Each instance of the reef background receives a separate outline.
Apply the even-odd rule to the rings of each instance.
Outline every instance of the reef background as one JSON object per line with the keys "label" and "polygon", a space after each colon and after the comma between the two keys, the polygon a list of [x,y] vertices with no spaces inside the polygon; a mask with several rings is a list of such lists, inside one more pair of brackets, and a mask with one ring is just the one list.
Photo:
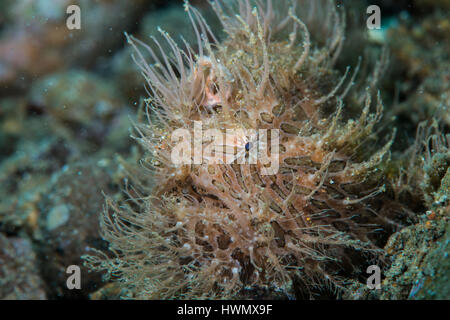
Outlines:
{"label": "reef background", "polygon": [[[124,31],[146,40],[160,26],[171,34],[183,34],[188,40],[194,36],[180,1],[137,1],[0,0],[0,299],[114,299],[120,297],[120,290],[115,284],[102,282],[100,274],[93,273],[82,267],[82,290],[66,290],[66,267],[73,264],[82,266],[81,255],[89,253],[90,248],[106,249],[108,244],[99,237],[98,218],[104,203],[104,193],[116,200],[123,200],[123,187],[129,172],[142,156],[142,151],[130,137],[130,126],[142,115],[143,79],[130,56],[132,49],[126,45]],[[346,1],[347,19],[346,46],[339,60],[339,66],[355,65],[359,55],[377,55],[385,43],[389,48],[390,62],[380,85],[385,107],[385,119],[396,118],[388,125],[397,127],[397,141],[392,152],[400,155],[415,141],[417,125],[424,120],[439,119],[443,132],[448,134],[450,125],[450,0],[384,1]],[[356,278],[345,299],[450,299],[449,232],[450,158],[447,152],[435,166],[427,169],[433,178],[426,182],[430,197],[424,202],[414,199],[403,199],[417,205],[418,222],[392,235],[385,249],[393,262],[383,275],[382,290],[371,291]],[[357,29],[367,17],[365,10],[370,3],[381,6],[383,30],[366,34],[366,28]],[[82,9],[82,30],[67,31],[65,8],[70,4],[79,4]],[[213,29],[219,28],[206,1],[190,1],[204,11]],[[248,298],[280,298],[269,293],[252,293]],[[437,213],[444,218],[436,219]]]}

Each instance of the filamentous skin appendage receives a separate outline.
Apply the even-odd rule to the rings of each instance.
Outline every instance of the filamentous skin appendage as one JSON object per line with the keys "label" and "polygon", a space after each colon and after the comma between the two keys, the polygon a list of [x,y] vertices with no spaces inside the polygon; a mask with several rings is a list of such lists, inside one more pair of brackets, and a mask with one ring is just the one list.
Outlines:
{"label": "filamentous skin appendage", "polygon": [[[155,185],[150,194],[138,193],[138,184],[129,203],[120,206],[109,199],[101,219],[102,237],[109,242],[113,257],[100,253],[86,258],[88,264],[95,270],[105,270],[114,275],[127,291],[128,296],[141,299],[192,298],[234,298],[244,289],[262,288],[292,295],[294,283],[312,295],[315,287],[342,289],[348,276],[362,269],[361,263],[381,263],[382,251],[377,244],[380,230],[391,230],[396,226],[389,214],[401,211],[385,197],[383,166],[388,159],[392,138],[375,148],[377,140],[373,131],[382,116],[382,100],[369,89],[361,93],[353,88],[360,64],[340,75],[333,67],[342,46],[344,35],[344,17],[332,1],[314,1],[319,8],[313,8],[312,1],[269,1],[259,4],[244,0],[211,2],[227,35],[220,42],[197,10],[186,3],[185,7],[200,45],[194,50],[188,43],[182,49],[162,30],[162,38],[171,48],[170,52],[163,52],[158,41],[151,47],[130,36],[128,41],[136,50],[134,57],[147,81],[149,95],[147,112],[148,123],[136,126],[137,139],[149,153],[140,170],[151,170]],[[176,144],[170,135],[179,128],[189,130],[193,138],[195,122],[200,122],[203,132],[209,129],[277,129],[279,133],[279,171],[270,175],[262,175],[263,163],[244,164],[230,163],[174,164],[170,154]],[[328,37],[315,44],[307,24],[315,19],[323,23],[321,35]],[[251,146],[247,137],[238,135],[232,148],[245,154]],[[343,120],[346,104],[352,104],[351,111],[359,108],[360,112],[354,119]]]}

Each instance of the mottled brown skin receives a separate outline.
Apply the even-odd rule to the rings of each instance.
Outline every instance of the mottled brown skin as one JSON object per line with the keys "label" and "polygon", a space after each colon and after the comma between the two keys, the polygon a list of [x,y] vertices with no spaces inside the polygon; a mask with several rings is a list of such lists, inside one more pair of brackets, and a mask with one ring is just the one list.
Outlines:
{"label": "mottled brown skin", "polygon": [[[173,67],[167,63],[164,72],[143,61],[138,54],[137,59],[151,88],[148,126],[138,126],[139,142],[153,154],[144,163],[153,171],[156,184],[150,196],[143,198],[135,197],[137,208],[117,206],[110,201],[102,220],[103,235],[117,254],[119,260],[105,260],[89,257],[90,266],[120,273],[120,279],[134,298],[234,298],[242,288],[267,288],[293,294],[293,282],[301,282],[309,293],[315,285],[341,288],[347,275],[360,269],[365,263],[379,259],[382,252],[376,243],[378,229],[392,230],[394,223],[388,213],[401,212],[384,194],[384,177],[380,166],[386,161],[392,140],[371,153],[365,144],[374,144],[374,127],[381,117],[382,105],[379,97],[373,104],[369,93],[361,94],[349,90],[356,74],[349,80],[331,68],[342,41],[341,15],[331,5],[330,38],[326,47],[313,48],[307,28],[288,7],[271,7],[271,1],[254,10],[244,1],[234,1],[241,5],[240,9],[228,8],[218,1],[215,8],[228,36],[223,42],[217,42],[195,9],[186,7],[193,21],[203,46],[197,57],[183,55],[175,48],[172,56],[179,77],[170,74]],[[278,129],[280,133],[279,171],[273,175],[261,175],[262,164],[226,164],[174,165],[170,160],[170,152],[174,146],[170,135],[175,129],[184,128],[192,131],[194,121],[202,120],[203,129]],[[350,103],[362,102],[358,119],[342,121],[341,114],[346,96],[351,96]],[[134,46],[141,44],[138,40],[129,38]],[[163,32],[166,41],[173,43],[170,37]],[[239,150],[245,149],[245,144],[234,146]],[[369,110],[375,106],[376,110],[372,115]],[[298,7],[305,4],[299,0]]]}

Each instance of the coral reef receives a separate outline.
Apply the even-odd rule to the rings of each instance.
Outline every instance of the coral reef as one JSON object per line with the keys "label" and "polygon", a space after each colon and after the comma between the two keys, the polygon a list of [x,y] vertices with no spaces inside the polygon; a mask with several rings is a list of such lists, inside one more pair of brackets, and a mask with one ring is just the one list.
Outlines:
{"label": "coral reef", "polygon": [[[180,0],[125,1],[121,0],[2,0],[0,14],[0,299],[226,298],[249,299],[449,299],[448,265],[450,176],[448,144],[449,118],[448,0],[328,0],[271,0],[237,0],[221,0],[218,17],[206,0],[191,0],[187,13]],[[177,165],[171,161],[172,150],[184,145],[172,137],[180,132],[194,137],[200,120],[205,137],[202,146],[205,164]],[[268,159],[279,160],[279,171],[270,176],[260,172],[273,163],[213,163],[212,148],[249,162],[258,150],[267,151]],[[67,290],[65,269],[72,263],[81,266],[82,290]],[[381,6],[382,30],[366,29],[366,8],[373,3]],[[81,7],[82,30],[67,30],[67,4],[77,4]],[[267,129],[267,135],[243,130],[230,133],[231,142],[216,140],[206,129]],[[373,263],[381,267],[381,290],[368,289],[366,268]],[[110,280],[102,285],[101,274],[89,271],[80,258],[89,253],[88,263]],[[275,158],[277,143],[271,144],[278,131],[280,158]]]}
{"label": "coral reef", "polygon": [[397,190],[398,194],[408,193],[410,198],[418,198],[424,201],[427,210],[417,214],[418,218],[415,224],[402,229],[391,236],[384,249],[390,262],[389,267],[384,273],[385,278],[380,290],[371,291],[364,285],[354,282],[346,298],[355,299],[448,299],[450,295],[448,283],[449,267],[448,258],[450,203],[450,134],[443,135],[436,122],[429,124],[425,122],[419,126],[415,144],[411,149],[414,153],[409,153],[409,165],[402,165],[407,170],[399,176],[407,181],[399,181],[393,184],[394,188],[402,185],[402,190]]}
{"label": "coral reef", "polygon": [[429,16],[418,24],[416,17],[407,15],[399,21],[399,25],[389,30],[387,36],[387,41],[392,54],[393,66],[392,73],[401,75],[402,81],[397,83],[398,94],[401,100],[399,104],[393,109],[393,114],[399,117],[411,118],[409,122],[414,124],[413,129],[422,121],[435,117],[442,120],[443,124],[450,127],[450,88],[449,84],[450,74],[450,46],[447,40],[450,29],[450,24],[448,18],[448,13],[443,10],[436,9]]}
{"label": "coral reef", "polygon": [[[68,66],[92,66],[99,56],[106,56],[110,54],[112,49],[121,44],[123,28],[132,28],[134,22],[139,16],[142,9],[146,7],[145,1],[137,0],[132,2],[120,0],[94,2],[83,0],[72,1],[64,0],[59,1],[41,0],[36,1],[21,0],[10,3],[9,14],[5,19],[10,22],[5,25],[0,42],[0,84],[10,90],[14,88],[25,89],[34,78],[61,70]],[[69,30],[66,26],[66,9],[69,4],[77,5],[81,8],[83,16],[83,25],[81,30]]]}
{"label": "coral reef", "polygon": [[[108,120],[116,110],[123,106],[121,100],[107,80],[92,74],[78,70],[73,70],[59,74],[52,74],[37,81],[33,85],[30,91],[30,101],[33,105],[41,107],[44,112],[51,114],[54,118],[67,123],[79,123],[83,125],[95,125],[98,120],[103,121]],[[83,94],[86,96],[80,101],[79,96]]]}
{"label": "coral reef", "polygon": [[46,295],[43,289],[43,281],[37,271],[36,264],[36,256],[32,249],[32,244],[28,239],[13,237],[15,238],[8,238],[0,233],[0,299],[11,300],[41,300],[46,299]]}
{"label": "coral reef", "polygon": [[[362,267],[354,262],[382,263],[383,239],[403,224],[398,217],[407,212],[384,192],[386,179],[383,172],[393,138],[383,140],[376,136],[375,126],[381,118],[383,107],[379,96],[372,101],[371,90],[352,90],[359,64],[350,75],[349,69],[342,75],[332,67],[339,54],[344,34],[343,17],[331,2],[322,2],[317,6],[301,1],[292,4],[267,2],[252,7],[248,1],[236,1],[230,4],[219,1],[212,3],[228,37],[219,42],[198,11],[189,5],[185,5],[199,43],[198,54],[186,43],[187,53],[181,50],[166,32],[160,32],[171,52],[165,52],[155,39],[161,59],[147,45],[130,36],[129,41],[137,51],[135,59],[144,74],[151,93],[147,109],[149,125],[138,125],[136,138],[151,154],[143,161],[157,183],[149,195],[138,188],[129,189],[131,204],[118,205],[109,198],[101,222],[103,236],[117,256],[110,258],[100,254],[85,257],[91,268],[105,270],[118,276],[132,298],[206,298],[239,296],[241,288],[265,288],[291,295],[314,297],[321,288],[342,289],[348,276],[358,274]],[[184,128],[197,145],[212,152],[198,165],[189,153],[182,164],[174,162],[171,152],[176,148],[173,133]],[[248,129],[269,130],[264,144],[272,157],[276,156],[280,167],[271,172],[273,164],[260,158],[253,164],[247,162],[260,139],[243,131]],[[202,130],[236,130],[231,139],[225,142],[194,132],[195,125]],[[321,30],[311,32],[327,36],[316,42],[300,16],[307,21],[327,19]],[[361,113],[358,118],[343,112],[346,106]],[[241,161],[227,161],[225,154],[232,152]],[[152,62],[145,61],[142,50],[152,57]]]}
{"label": "coral reef", "polygon": [[[436,122],[425,130],[426,122],[419,127],[417,140],[422,146],[414,148],[419,152],[419,157],[414,158],[408,172],[419,176],[409,181],[420,181],[416,195],[424,198],[428,210],[420,216],[419,223],[403,229],[391,237],[385,249],[393,262],[386,276],[381,296],[382,299],[448,299],[450,295],[448,284],[449,267],[448,258],[450,203],[450,134],[445,135],[441,134]],[[410,182],[409,187],[415,184]]]}
{"label": "coral reef", "polygon": [[[45,244],[39,246],[38,254],[42,276],[50,287],[49,296],[55,298],[63,296],[68,297],[76,297],[81,294],[77,291],[67,290],[65,269],[71,265],[81,265],[80,257],[89,252],[89,248],[106,248],[99,236],[98,227],[98,213],[101,209],[102,201],[102,195],[98,190],[111,194],[115,191],[110,182],[110,174],[105,166],[90,162],[64,166],[62,170],[53,176],[47,191],[38,204],[38,208],[41,213],[38,218],[39,230],[34,236],[36,242]],[[100,283],[101,278],[99,274],[89,273],[83,269],[81,273],[81,286],[85,292],[93,292]]]}

